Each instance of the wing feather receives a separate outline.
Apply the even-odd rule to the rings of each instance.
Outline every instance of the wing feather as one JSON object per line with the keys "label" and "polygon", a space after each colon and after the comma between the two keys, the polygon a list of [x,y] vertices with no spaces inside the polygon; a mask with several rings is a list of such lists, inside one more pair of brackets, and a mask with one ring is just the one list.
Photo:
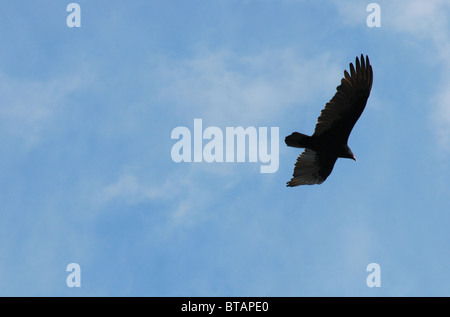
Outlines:
{"label": "wing feather", "polygon": [[355,63],[356,67],[350,62],[350,73],[345,70],[341,83],[337,88],[337,91],[334,96],[326,105],[318,119],[315,129],[314,135],[319,136],[325,136],[334,140],[346,143],[353,127],[362,113],[364,109],[371,90],[373,79],[373,72],[367,55],[365,61],[361,54],[361,63],[357,56]]}
{"label": "wing feather", "polygon": [[302,154],[298,158],[294,170],[293,177],[287,184],[288,187],[292,187],[300,185],[308,185],[319,184],[323,183],[330,174],[332,170],[337,159],[337,157],[332,157],[322,154],[316,152],[310,149],[305,149]]}

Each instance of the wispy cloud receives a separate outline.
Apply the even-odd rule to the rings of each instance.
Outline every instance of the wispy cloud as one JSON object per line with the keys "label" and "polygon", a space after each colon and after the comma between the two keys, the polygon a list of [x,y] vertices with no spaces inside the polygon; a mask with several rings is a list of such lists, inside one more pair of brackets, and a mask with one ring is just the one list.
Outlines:
{"label": "wispy cloud", "polygon": [[64,111],[70,94],[92,82],[93,76],[89,71],[82,70],[73,74],[62,74],[57,77],[45,80],[33,80],[15,78],[0,72],[0,99],[2,100],[0,107],[1,128],[3,133],[12,137],[21,139],[27,147],[32,147],[38,144],[40,141],[42,131],[56,116]]}
{"label": "wispy cloud", "polygon": [[110,184],[103,188],[99,198],[104,203],[111,201],[115,199],[124,199],[127,203],[132,204],[136,204],[140,202],[144,201],[148,199],[152,199],[164,196],[166,191],[161,187],[148,187],[140,183],[134,175],[127,174],[120,177],[114,182]]}
{"label": "wispy cloud", "polygon": [[434,104],[433,110],[431,117],[437,138],[437,142],[444,151],[450,152],[450,95],[449,91],[450,83],[450,25],[448,17],[450,16],[450,2],[443,0],[421,1],[416,0],[399,3],[397,2],[392,5],[394,11],[398,13],[395,17],[391,17],[392,25],[396,30],[408,33],[425,41],[431,41],[434,47],[433,56],[429,56],[430,63],[438,66],[439,73],[436,76],[436,94],[430,99]]}
{"label": "wispy cloud", "polygon": [[236,168],[236,165],[212,164],[207,163],[198,165],[192,164],[178,165],[174,163],[173,170],[165,175],[163,171],[157,179],[144,172],[139,175],[132,172],[119,174],[116,180],[93,191],[91,202],[97,208],[103,208],[111,205],[124,204],[130,206],[141,204],[155,204],[159,205],[168,228],[175,228],[180,225],[187,226],[203,222],[208,216],[210,205],[218,200],[239,183],[246,175],[252,173],[247,170]]}
{"label": "wispy cloud", "polygon": [[264,120],[269,120],[279,115],[288,108],[293,106],[298,107],[315,96],[329,90],[329,85],[336,85],[335,81],[329,81],[341,75],[341,70],[329,54],[325,53],[312,59],[306,58],[292,49],[266,51],[253,55],[240,55],[234,52],[224,50],[218,51],[201,50],[193,57],[181,60],[171,60],[162,56],[155,61],[156,73],[161,79],[163,84],[160,97],[174,104],[178,111],[185,116],[196,114],[215,123],[227,124],[243,123],[241,124],[255,125]]}

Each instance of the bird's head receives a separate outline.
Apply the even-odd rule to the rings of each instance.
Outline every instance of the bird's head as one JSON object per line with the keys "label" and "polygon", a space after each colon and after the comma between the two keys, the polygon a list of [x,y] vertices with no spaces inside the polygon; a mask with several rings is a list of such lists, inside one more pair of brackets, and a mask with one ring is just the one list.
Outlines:
{"label": "bird's head", "polygon": [[357,160],[350,148],[347,145],[345,148],[344,157],[347,158],[353,159],[354,161],[358,161]]}

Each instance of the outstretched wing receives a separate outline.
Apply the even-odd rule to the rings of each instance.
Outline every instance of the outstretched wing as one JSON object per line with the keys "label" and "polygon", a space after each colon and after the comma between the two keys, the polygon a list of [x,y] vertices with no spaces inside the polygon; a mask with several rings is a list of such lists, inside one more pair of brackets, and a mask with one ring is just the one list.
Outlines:
{"label": "outstretched wing", "polygon": [[323,137],[335,140],[341,143],[346,143],[354,125],[362,113],[364,109],[371,90],[373,79],[373,73],[368,56],[364,59],[363,55],[361,55],[361,63],[357,57],[355,62],[356,68],[350,62],[350,74],[344,70],[344,78],[342,78],[341,83],[337,88],[337,92],[334,96],[326,105],[318,119],[315,129],[314,135]]}
{"label": "outstretched wing", "polygon": [[305,149],[302,154],[298,158],[294,170],[293,177],[287,184],[288,187],[292,187],[300,185],[307,185],[320,184],[324,182],[331,172],[338,157],[330,156],[316,152],[310,149]]}

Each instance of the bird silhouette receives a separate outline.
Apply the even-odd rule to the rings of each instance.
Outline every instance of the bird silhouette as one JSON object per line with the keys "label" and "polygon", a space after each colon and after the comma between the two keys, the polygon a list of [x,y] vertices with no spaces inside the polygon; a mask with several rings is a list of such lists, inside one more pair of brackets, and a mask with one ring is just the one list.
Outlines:
{"label": "bird silhouette", "polygon": [[365,107],[370,94],[373,80],[373,74],[368,55],[365,59],[361,53],[361,61],[356,56],[355,66],[350,62],[350,75],[345,69],[341,84],[337,87],[337,91],[321,112],[315,128],[314,134],[310,136],[301,133],[295,132],[285,138],[286,144],[291,147],[302,148],[306,148],[299,156],[296,162],[292,179],[287,184],[288,188],[300,185],[310,185],[323,183],[332,171],[335,163],[338,158],[349,158],[356,161],[356,158],[347,144],[349,136],[355,124],[361,115]]}

